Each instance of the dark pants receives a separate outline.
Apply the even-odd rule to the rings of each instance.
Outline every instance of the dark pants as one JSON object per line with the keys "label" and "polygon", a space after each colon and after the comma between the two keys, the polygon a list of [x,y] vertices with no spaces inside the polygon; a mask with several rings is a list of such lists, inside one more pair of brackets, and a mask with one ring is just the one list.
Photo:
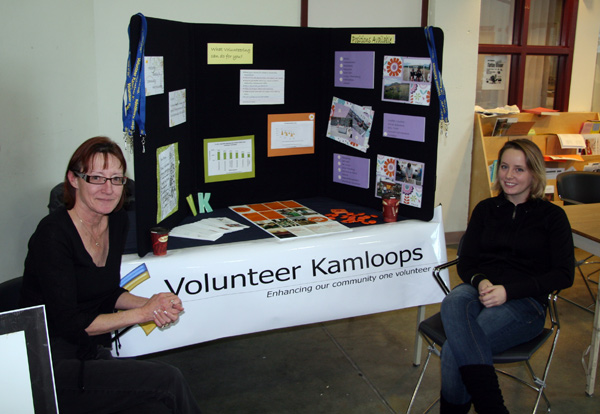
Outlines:
{"label": "dark pants", "polygon": [[536,337],[543,329],[546,317],[545,310],[535,299],[527,298],[510,300],[499,306],[486,308],[480,303],[478,290],[468,284],[461,284],[453,289],[443,300],[441,308],[441,315],[447,338],[442,350],[441,361],[442,383],[442,393],[447,402],[454,404],[463,404],[470,400],[460,371],[460,367],[476,365],[493,365],[493,355]]}
{"label": "dark pants", "polygon": [[157,413],[192,414],[201,412],[186,381],[178,368],[163,363],[143,360],[113,358],[108,350],[104,349],[97,359],[82,361],[75,359],[54,360],[54,375],[60,414],[81,413]]}

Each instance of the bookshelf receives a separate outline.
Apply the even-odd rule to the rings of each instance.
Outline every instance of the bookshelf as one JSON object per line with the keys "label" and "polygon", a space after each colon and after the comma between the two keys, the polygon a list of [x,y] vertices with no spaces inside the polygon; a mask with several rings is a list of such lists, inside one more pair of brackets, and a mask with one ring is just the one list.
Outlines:
{"label": "bookshelf", "polygon": [[[475,114],[474,125],[469,202],[469,216],[478,202],[493,195],[491,187],[490,165],[496,160],[498,152],[507,140],[526,137],[533,140],[540,148],[545,155],[560,155],[575,154],[578,150],[570,149],[561,149],[557,134],[575,134],[579,133],[582,123],[589,120],[599,120],[599,114],[594,112],[563,112],[550,115],[539,115],[531,113],[525,113],[485,117],[480,114]],[[534,122],[532,129],[533,135],[521,136],[492,136],[497,118],[517,118],[517,122]],[[547,168],[560,168],[582,170],[584,166],[591,162],[600,162],[600,155],[583,155],[584,161],[546,161]],[[553,185],[555,189],[554,198],[555,202],[559,200],[556,191],[556,184],[554,179],[548,179],[548,185]]]}

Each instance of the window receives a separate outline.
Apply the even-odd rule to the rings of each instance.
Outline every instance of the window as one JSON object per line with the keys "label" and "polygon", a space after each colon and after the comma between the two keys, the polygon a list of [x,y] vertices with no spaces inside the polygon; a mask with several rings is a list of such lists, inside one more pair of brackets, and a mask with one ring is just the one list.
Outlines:
{"label": "window", "polygon": [[516,105],[522,109],[542,107],[567,111],[568,105],[578,0],[481,0],[481,11],[477,87],[476,104],[485,108],[493,108],[506,105]]}

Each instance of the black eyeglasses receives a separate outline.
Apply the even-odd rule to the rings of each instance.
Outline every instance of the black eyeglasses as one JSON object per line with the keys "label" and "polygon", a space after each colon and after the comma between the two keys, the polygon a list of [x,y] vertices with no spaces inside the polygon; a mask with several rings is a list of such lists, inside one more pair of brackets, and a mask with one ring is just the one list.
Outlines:
{"label": "black eyeglasses", "polygon": [[98,185],[102,185],[109,181],[114,185],[119,186],[123,186],[127,181],[127,177],[123,176],[119,176],[108,178],[108,177],[88,175],[77,171],[73,171],[74,174],[83,179],[87,182],[91,184]]}

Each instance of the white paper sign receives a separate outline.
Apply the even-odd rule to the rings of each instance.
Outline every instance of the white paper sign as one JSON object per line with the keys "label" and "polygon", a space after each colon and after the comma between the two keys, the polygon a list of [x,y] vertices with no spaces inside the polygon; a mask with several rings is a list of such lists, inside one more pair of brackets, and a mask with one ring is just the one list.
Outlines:
{"label": "white paper sign", "polygon": [[158,196],[157,223],[163,220],[178,209],[178,147],[176,143],[168,146],[157,149],[157,168]]}
{"label": "white paper sign", "polygon": [[273,122],[271,125],[271,149],[296,148],[309,147],[313,145],[314,135],[314,121],[291,121],[287,122]]}
{"label": "white paper sign", "polygon": [[491,56],[486,56],[484,62],[482,85],[481,90],[504,90],[506,86],[508,73],[506,70],[507,68],[507,59],[506,55],[495,55]]}
{"label": "white paper sign", "polygon": [[169,126],[172,127],[186,122],[186,90],[184,89],[173,91],[174,92],[169,92]]}
{"label": "white paper sign", "polygon": [[285,103],[285,95],[284,91],[285,85],[285,70],[240,70],[240,105],[273,105]]}
{"label": "white paper sign", "polygon": [[165,93],[164,92],[164,60],[162,56],[158,57],[146,56],[144,59],[145,93],[146,97]]}

